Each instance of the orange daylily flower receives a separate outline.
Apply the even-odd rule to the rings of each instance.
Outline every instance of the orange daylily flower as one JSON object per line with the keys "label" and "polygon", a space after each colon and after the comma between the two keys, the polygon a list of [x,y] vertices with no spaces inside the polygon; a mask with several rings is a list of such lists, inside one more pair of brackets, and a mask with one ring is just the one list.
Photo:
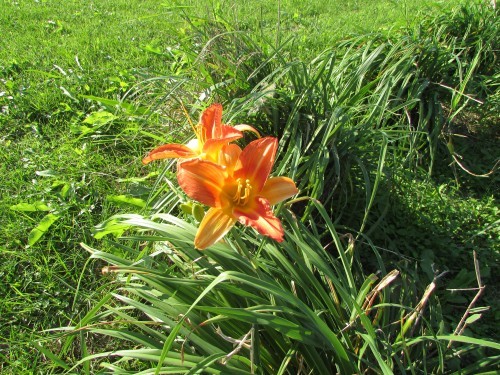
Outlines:
{"label": "orange daylily flower", "polygon": [[199,123],[194,129],[196,138],[185,144],[166,144],[158,147],[150,152],[142,161],[143,164],[147,164],[154,160],[169,158],[179,158],[186,159],[198,157],[216,162],[218,162],[219,152],[223,146],[242,137],[242,131],[251,131],[260,136],[256,129],[248,125],[239,125],[231,126],[222,124],[222,104],[213,104],[202,112]]}
{"label": "orange daylily flower", "polygon": [[284,232],[280,220],[274,216],[270,206],[280,202],[296,194],[298,190],[295,184],[289,177],[269,177],[275,158],[278,143],[275,137],[267,137],[252,141],[243,151],[234,143],[223,148],[223,165],[206,160],[192,159],[181,162],[178,168],[177,177],[181,187],[189,197],[211,207],[201,222],[194,243],[196,248],[205,249],[221,239],[231,228],[238,221],[243,224],[254,228],[260,233],[270,237],[279,242],[283,241]]}

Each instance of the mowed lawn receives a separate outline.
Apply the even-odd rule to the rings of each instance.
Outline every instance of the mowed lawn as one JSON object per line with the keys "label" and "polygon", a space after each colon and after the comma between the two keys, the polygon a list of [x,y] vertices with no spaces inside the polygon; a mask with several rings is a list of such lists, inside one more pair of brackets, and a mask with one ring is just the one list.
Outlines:
{"label": "mowed lawn", "polygon": [[[412,27],[422,19],[452,7],[449,1],[298,1],[284,0],[280,2],[257,0],[243,2],[217,1],[35,1],[3,1],[0,5],[0,140],[1,159],[0,169],[0,373],[43,373],[48,359],[35,349],[34,342],[47,336],[44,330],[75,324],[113,284],[101,274],[102,262],[87,262],[89,254],[81,247],[80,242],[113,252],[113,244],[93,238],[94,227],[115,213],[141,211],[141,203],[129,198],[144,194],[143,182],[151,188],[158,175],[158,170],[142,166],[140,160],[153,146],[170,141],[183,142],[189,130],[183,113],[170,114],[158,87],[146,84],[161,76],[165,95],[173,87],[165,77],[174,76],[188,80],[200,78],[193,65],[203,48],[192,34],[208,22],[221,22],[230,32],[241,33],[259,42],[263,49],[283,48],[287,56],[308,61],[337,42],[353,35],[379,31],[390,35],[405,27]],[[463,200],[459,188],[450,187],[446,181],[439,193],[426,186],[420,189],[432,207],[437,200],[460,203],[449,215],[461,215],[462,210],[476,210],[471,216],[495,224],[497,188],[489,182],[474,201]],[[199,86],[188,82],[183,87],[177,99],[187,104],[200,98]],[[179,117],[179,128],[173,129],[165,127],[165,116],[171,120]],[[431,221],[447,220],[430,207]],[[408,206],[422,207],[413,201]],[[95,343],[105,348],[107,343]]]}

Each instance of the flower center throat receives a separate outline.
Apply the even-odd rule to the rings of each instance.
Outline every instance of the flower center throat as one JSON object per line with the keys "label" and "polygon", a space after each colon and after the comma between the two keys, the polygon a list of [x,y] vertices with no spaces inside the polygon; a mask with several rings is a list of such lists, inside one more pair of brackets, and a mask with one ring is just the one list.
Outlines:
{"label": "flower center throat", "polygon": [[246,205],[249,200],[251,194],[252,188],[251,183],[250,185],[250,180],[246,179],[243,184],[242,178],[238,178],[236,182],[237,182],[237,189],[235,194],[233,198],[233,202],[237,205],[242,206]]}

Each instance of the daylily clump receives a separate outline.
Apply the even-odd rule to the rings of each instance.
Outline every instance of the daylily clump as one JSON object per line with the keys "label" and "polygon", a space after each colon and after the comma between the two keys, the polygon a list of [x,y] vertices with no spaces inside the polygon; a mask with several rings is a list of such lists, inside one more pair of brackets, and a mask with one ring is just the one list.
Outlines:
{"label": "daylily clump", "polygon": [[279,242],[283,241],[284,233],[280,220],[272,213],[271,206],[295,195],[298,191],[294,182],[289,177],[269,177],[275,160],[278,143],[275,137],[265,137],[252,141],[242,150],[238,145],[230,143],[241,137],[240,129],[253,131],[258,134],[253,128],[247,125],[231,127],[221,124],[222,107],[216,103],[202,114],[196,141],[197,148],[187,145],[165,145],[154,150],[143,160],[145,164],[153,160],[169,157],[180,158],[177,173],[178,184],[190,198],[210,207],[201,222],[195,238],[194,244],[197,249],[205,249],[220,240],[238,221],[243,224],[255,228],[258,232]]}

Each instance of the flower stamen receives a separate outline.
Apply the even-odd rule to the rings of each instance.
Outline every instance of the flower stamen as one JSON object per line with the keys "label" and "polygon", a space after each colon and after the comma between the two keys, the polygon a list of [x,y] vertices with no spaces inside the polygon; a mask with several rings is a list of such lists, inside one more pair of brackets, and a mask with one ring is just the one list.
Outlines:
{"label": "flower stamen", "polygon": [[248,201],[249,200],[252,189],[252,187],[249,179],[245,179],[245,185],[243,185],[242,181],[239,177],[237,180],[237,189],[236,193],[233,198],[233,202],[237,205],[244,206]]}

